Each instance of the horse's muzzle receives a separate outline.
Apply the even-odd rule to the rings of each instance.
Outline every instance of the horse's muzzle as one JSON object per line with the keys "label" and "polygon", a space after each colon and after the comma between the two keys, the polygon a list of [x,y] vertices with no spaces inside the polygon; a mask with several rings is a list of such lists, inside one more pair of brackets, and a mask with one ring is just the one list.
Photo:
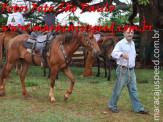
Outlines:
{"label": "horse's muzzle", "polygon": [[98,56],[102,53],[100,51],[94,50],[93,49],[92,53],[94,56]]}

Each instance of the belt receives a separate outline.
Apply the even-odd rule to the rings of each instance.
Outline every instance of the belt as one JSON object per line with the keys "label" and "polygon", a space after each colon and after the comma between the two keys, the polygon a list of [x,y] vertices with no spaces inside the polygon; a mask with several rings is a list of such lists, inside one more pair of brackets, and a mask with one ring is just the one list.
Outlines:
{"label": "belt", "polygon": [[[125,66],[117,65],[123,68],[128,68]],[[128,69],[131,70],[135,68],[133,67],[131,68]]]}

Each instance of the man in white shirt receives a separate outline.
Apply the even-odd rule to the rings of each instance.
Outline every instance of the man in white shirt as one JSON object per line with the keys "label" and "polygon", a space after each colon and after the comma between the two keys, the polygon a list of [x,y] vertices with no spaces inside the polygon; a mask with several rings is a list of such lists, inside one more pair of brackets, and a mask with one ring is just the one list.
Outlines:
{"label": "man in white shirt", "polygon": [[[25,25],[24,19],[22,14],[18,12],[14,13],[14,11],[11,15],[10,13],[9,15],[7,23],[7,26],[11,27],[9,26],[18,27],[18,25],[23,26]],[[17,31],[19,33],[28,33],[25,31],[21,30],[20,26]]]}
{"label": "man in white shirt", "polygon": [[[136,78],[134,70],[135,62],[136,55],[135,46],[134,42],[132,40],[134,33],[132,29],[131,31],[129,27],[126,32],[125,30],[124,33],[124,39],[123,39],[117,43],[113,51],[112,52],[111,56],[116,59],[117,64],[118,66],[116,70],[116,80],[112,95],[110,100],[109,107],[110,110],[115,113],[118,113],[119,111],[117,107],[117,103],[119,99],[121,93],[125,85],[127,84],[128,90],[130,97],[130,98],[134,112],[141,114],[148,114],[149,111],[145,110],[139,100],[138,95],[136,84]],[[122,68],[126,68],[126,71],[122,70]]]}

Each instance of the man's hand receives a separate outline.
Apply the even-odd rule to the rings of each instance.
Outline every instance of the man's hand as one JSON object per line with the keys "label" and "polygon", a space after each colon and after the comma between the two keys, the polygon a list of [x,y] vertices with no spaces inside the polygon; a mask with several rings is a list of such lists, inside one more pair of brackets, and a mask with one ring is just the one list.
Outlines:
{"label": "man's hand", "polygon": [[126,58],[124,59],[129,59],[128,55],[124,53],[122,53],[122,57]]}

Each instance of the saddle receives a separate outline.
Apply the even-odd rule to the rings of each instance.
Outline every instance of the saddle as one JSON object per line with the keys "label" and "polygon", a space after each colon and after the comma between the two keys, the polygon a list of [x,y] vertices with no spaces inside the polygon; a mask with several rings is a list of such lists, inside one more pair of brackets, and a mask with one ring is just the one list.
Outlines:
{"label": "saddle", "polygon": [[54,38],[56,37],[57,33],[55,32],[50,32],[45,35],[41,34],[43,33],[37,32],[32,32],[31,35],[23,44],[24,47],[27,48],[27,51],[32,54],[32,60],[35,65],[33,57],[35,55],[41,56],[41,64],[43,68],[43,64],[42,64],[44,61],[47,68],[47,64],[46,57],[48,56],[47,53],[49,52],[50,46],[51,43]]}

